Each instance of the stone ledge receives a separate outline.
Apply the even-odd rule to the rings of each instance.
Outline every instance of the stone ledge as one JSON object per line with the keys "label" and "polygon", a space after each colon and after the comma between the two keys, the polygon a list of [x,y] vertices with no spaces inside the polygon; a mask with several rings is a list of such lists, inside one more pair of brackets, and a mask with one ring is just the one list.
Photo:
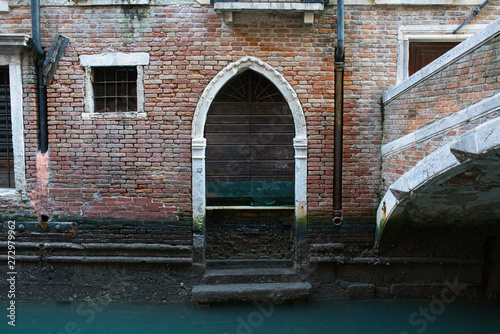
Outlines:
{"label": "stone ledge", "polygon": [[[484,0],[345,0],[345,6],[358,5],[372,5],[376,4],[381,5],[438,5],[480,5]],[[199,4],[204,5],[210,5],[210,0],[196,0]],[[330,0],[328,5],[337,5],[337,0]]]}
{"label": "stone ledge", "polygon": [[[427,6],[431,5],[436,6],[467,6],[480,5],[484,0],[345,0],[345,6],[363,6],[370,5],[391,6],[402,5]],[[53,6],[57,7],[62,6],[108,6],[131,5],[137,5],[160,6],[171,5],[173,1],[167,0],[157,0],[153,1],[149,0],[41,0],[41,7],[49,7]],[[194,0],[194,6],[210,6],[210,0]],[[29,0],[19,0],[12,6],[29,6],[30,2]],[[335,6],[338,2],[335,0],[331,0],[326,6]]]}
{"label": "stone ledge", "polygon": [[193,300],[198,303],[223,302],[232,301],[255,301],[264,300],[279,301],[288,300],[305,299],[310,296],[312,289],[311,283],[306,282],[299,283],[266,283],[258,284],[254,283],[248,284],[234,284],[212,285],[198,285],[193,287],[192,292]]}
{"label": "stone ledge", "polygon": [[231,284],[254,283],[268,283],[297,282],[298,278],[294,269],[290,268],[246,268],[242,269],[212,269],[206,270],[203,280],[203,284]]}
{"label": "stone ledge", "polygon": [[[192,264],[192,247],[186,245],[152,244],[135,243],[131,244],[113,243],[84,243],[80,244],[68,242],[16,242],[16,259],[20,261],[35,261],[85,263],[149,263],[172,264]],[[0,250],[5,250],[2,254],[7,254],[7,250],[8,243],[5,240],[0,243]],[[6,259],[7,255],[0,255],[0,259]]]}
{"label": "stone ledge", "polygon": [[147,113],[143,112],[138,112],[132,111],[134,112],[100,112],[86,113],[82,113],[82,119],[88,120],[97,119],[95,120],[108,119],[147,119]]}
{"label": "stone ledge", "polygon": [[[16,189],[10,188],[0,188],[0,200],[5,201],[19,201],[23,200],[22,192],[20,192]],[[27,198],[27,196],[24,197]]]}
{"label": "stone ledge", "polygon": [[74,5],[83,6],[104,6],[125,5],[149,5],[151,1],[147,0],[75,0],[71,1]]}
{"label": "stone ledge", "polygon": [[127,256],[48,256],[42,259],[48,262],[68,262],[91,263],[146,263],[169,264],[192,264],[192,257],[139,257],[135,256],[131,257]]}
{"label": "stone ledge", "polygon": [[356,264],[359,265],[375,265],[388,266],[394,264],[428,264],[451,265],[483,265],[483,260],[471,259],[449,258],[409,257],[359,257],[337,256],[325,256],[323,257],[317,256],[315,257],[311,257],[310,262],[313,263],[334,263],[344,265]]}
{"label": "stone ledge", "polygon": [[6,1],[2,0],[1,2],[0,0],[0,13],[8,13],[10,10],[8,1]]}
{"label": "stone ledge", "polygon": [[287,11],[296,11],[300,12],[311,11],[315,11],[320,12],[324,10],[324,5],[321,3],[308,3],[286,2],[218,2],[214,4],[214,9],[217,11],[241,11],[254,10]]}
{"label": "stone ledge", "polygon": [[220,269],[218,270],[227,269],[234,269],[255,268],[253,269],[262,268],[291,268],[295,265],[293,260],[260,259],[259,260],[245,259],[241,259],[233,260],[229,259],[227,260],[207,260],[206,265],[207,269]]}
{"label": "stone ledge", "polygon": [[[28,35],[14,34],[0,34],[0,54],[16,54],[20,53],[31,46],[31,39]],[[0,4],[1,7],[1,1]]]}

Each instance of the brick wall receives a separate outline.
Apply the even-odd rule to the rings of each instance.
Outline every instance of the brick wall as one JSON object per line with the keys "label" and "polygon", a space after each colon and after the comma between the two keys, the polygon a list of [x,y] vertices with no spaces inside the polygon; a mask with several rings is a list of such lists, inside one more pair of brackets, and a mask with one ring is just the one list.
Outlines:
{"label": "brick wall", "polygon": [[295,258],[293,229],[294,223],[294,210],[288,210],[216,210],[207,212],[206,249],[206,258],[211,260],[230,259],[291,259]]}
{"label": "brick wall", "polygon": [[[296,92],[305,113],[308,137],[308,210],[311,225],[325,226],[331,217],[333,176],[333,55],[335,43],[335,7],[329,5],[323,14],[317,14],[315,25],[304,25],[300,15],[276,13],[236,13],[234,25],[225,25],[211,7],[185,1],[176,5],[80,7],[76,6],[41,7],[43,45],[47,50],[55,33],[66,35],[70,41],[52,82],[48,87],[50,166],[49,200],[43,209],[51,216],[60,219],[100,218],[169,220],[174,216],[189,217],[191,212],[191,123],[198,99],[210,80],[227,65],[245,56],[257,57],[277,69],[288,81]],[[344,170],[344,215],[354,221],[373,218],[380,193],[382,128],[379,100],[382,92],[395,83],[397,32],[399,24],[460,24],[470,11],[470,7],[382,6],[346,6],[346,58]],[[146,119],[82,119],[84,70],[79,64],[79,56],[106,52],[147,52],[150,56],[150,64],[144,68]],[[24,78],[27,176],[30,190],[36,189],[36,119],[32,61],[27,55]],[[21,7],[11,6],[11,12],[1,15],[0,30],[4,33],[30,33],[30,10],[28,6]],[[473,20],[477,23],[486,23],[498,17],[498,0],[493,2]],[[0,203],[5,208],[16,211],[14,203]],[[39,208],[29,214],[37,216]]]}

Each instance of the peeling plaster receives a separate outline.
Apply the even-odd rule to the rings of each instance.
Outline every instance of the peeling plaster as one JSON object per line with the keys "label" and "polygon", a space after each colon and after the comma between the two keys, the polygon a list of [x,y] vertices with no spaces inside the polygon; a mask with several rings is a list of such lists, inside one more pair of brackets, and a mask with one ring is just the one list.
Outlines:
{"label": "peeling plaster", "polygon": [[50,161],[49,153],[48,152],[44,154],[40,152],[37,152],[36,159],[37,183],[37,188],[33,190],[30,194],[32,201],[33,206],[38,215],[47,214],[49,211],[49,183],[51,174],[49,165]]}

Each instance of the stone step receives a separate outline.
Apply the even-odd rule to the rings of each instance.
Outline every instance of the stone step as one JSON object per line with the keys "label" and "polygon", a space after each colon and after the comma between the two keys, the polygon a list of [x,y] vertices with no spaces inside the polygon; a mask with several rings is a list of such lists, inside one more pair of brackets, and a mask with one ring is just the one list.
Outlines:
{"label": "stone step", "polygon": [[208,284],[226,284],[249,283],[268,283],[291,282],[298,281],[298,276],[293,268],[239,268],[237,269],[207,269],[203,279],[203,283]]}
{"label": "stone step", "polygon": [[258,301],[269,300],[273,301],[296,300],[302,300],[306,299],[310,296],[312,289],[311,283],[306,282],[298,282],[294,283],[270,283],[230,284],[208,285],[198,285],[193,287],[192,292],[193,301],[200,304],[216,302],[241,301]]}
{"label": "stone step", "polygon": [[229,260],[207,260],[205,266],[206,269],[235,269],[258,268],[293,268],[295,264],[293,260],[287,260],[265,259],[252,260],[240,259],[231,259]]}

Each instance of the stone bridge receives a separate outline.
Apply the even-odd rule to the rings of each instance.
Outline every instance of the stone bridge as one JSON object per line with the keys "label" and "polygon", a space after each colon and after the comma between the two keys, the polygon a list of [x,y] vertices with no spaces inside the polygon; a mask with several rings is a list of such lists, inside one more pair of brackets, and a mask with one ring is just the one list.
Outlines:
{"label": "stone bridge", "polygon": [[500,219],[500,18],[383,95],[384,129],[384,144],[382,148],[383,179],[385,194],[378,208],[377,219],[376,245],[380,244],[387,235],[391,235],[406,225],[419,229],[438,226],[454,230],[462,227],[475,228],[498,229]]}

